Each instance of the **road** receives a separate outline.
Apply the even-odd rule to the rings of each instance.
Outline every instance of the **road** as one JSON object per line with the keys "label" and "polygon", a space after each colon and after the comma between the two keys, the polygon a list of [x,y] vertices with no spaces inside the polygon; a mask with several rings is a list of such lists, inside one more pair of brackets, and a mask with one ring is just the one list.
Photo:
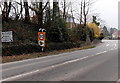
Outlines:
{"label": "road", "polygon": [[2,64],[2,80],[0,81],[117,81],[119,80],[118,75],[118,41],[116,40],[103,40],[101,44],[98,45],[94,48],[82,50],[75,51],[73,52],[65,53],[43,57],[32,59],[25,60],[7,63]]}

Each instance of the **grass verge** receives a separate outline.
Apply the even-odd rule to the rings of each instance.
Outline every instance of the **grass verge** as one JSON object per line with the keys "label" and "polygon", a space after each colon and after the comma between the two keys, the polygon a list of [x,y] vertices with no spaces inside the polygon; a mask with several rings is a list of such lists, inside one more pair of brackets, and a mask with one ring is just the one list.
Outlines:
{"label": "grass verge", "polygon": [[52,55],[63,53],[68,52],[72,52],[73,51],[87,49],[93,48],[96,46],[94,45],[87,45],[89,46],[84,46],[79,48],[75,48],[63,50],[56,51],[48,52],[43,53],[45,52],[41,53],[37,53],[25,54],[19,55],[7,56],[3,56],[2,59],[2,63],[4,63],[16,61],[28,59],[40,57]]}

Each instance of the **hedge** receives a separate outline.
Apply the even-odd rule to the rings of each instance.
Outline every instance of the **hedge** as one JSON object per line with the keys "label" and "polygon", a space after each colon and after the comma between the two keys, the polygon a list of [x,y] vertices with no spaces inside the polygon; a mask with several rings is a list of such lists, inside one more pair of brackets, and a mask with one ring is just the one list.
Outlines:
{"label": "hedge", "polygon": [[[24,44],[26,45],[22,44],[20,45],[15,45],[4,47],[2,49],[2,56],[10,56],[15,55],[26,54],[36,52],[41,52],[41,47],[37,44]],[[45,52],[47,52],[57,50],[61,50],[73,48],[80,47],[82,43],[82,42],[73,43],[71,42],[66,42],[62,43],[51,43],[47,44],[45,48]]]}

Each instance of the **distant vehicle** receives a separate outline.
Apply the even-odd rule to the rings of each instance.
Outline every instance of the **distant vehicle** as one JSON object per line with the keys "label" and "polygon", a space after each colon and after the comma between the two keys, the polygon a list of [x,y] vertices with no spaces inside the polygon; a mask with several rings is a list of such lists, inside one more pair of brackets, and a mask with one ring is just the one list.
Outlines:
{"label": "distant vehicle", "polygon": [[117,31],[112,34],[112,39],[120,39],[120,30]]}

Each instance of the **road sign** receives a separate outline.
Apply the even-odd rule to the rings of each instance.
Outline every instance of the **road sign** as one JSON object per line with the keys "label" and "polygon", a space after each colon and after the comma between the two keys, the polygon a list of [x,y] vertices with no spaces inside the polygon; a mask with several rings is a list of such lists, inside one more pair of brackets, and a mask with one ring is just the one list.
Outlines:
{"label": "road sign", "polygon": [[6,32],[1,32],[1,41],[4,42],[13,42],[13,38],[12,31],[8,31]]}
{"label": "road sign", "polygon": [[[38,32],[38,43],[41,47],[45,47],[45,43],[46,37],[45,38],[46,32]],[[41,31],[43,31],[42,28]]]}
{"label": "road sign", "polygon": [[45,41],[41,40],[39,41],[38,42],[38,43],[41,47],[45,47]]}
{"label": "road sign", "polygon": [[38,32],[38,40],[45,40],[45,32]]}

